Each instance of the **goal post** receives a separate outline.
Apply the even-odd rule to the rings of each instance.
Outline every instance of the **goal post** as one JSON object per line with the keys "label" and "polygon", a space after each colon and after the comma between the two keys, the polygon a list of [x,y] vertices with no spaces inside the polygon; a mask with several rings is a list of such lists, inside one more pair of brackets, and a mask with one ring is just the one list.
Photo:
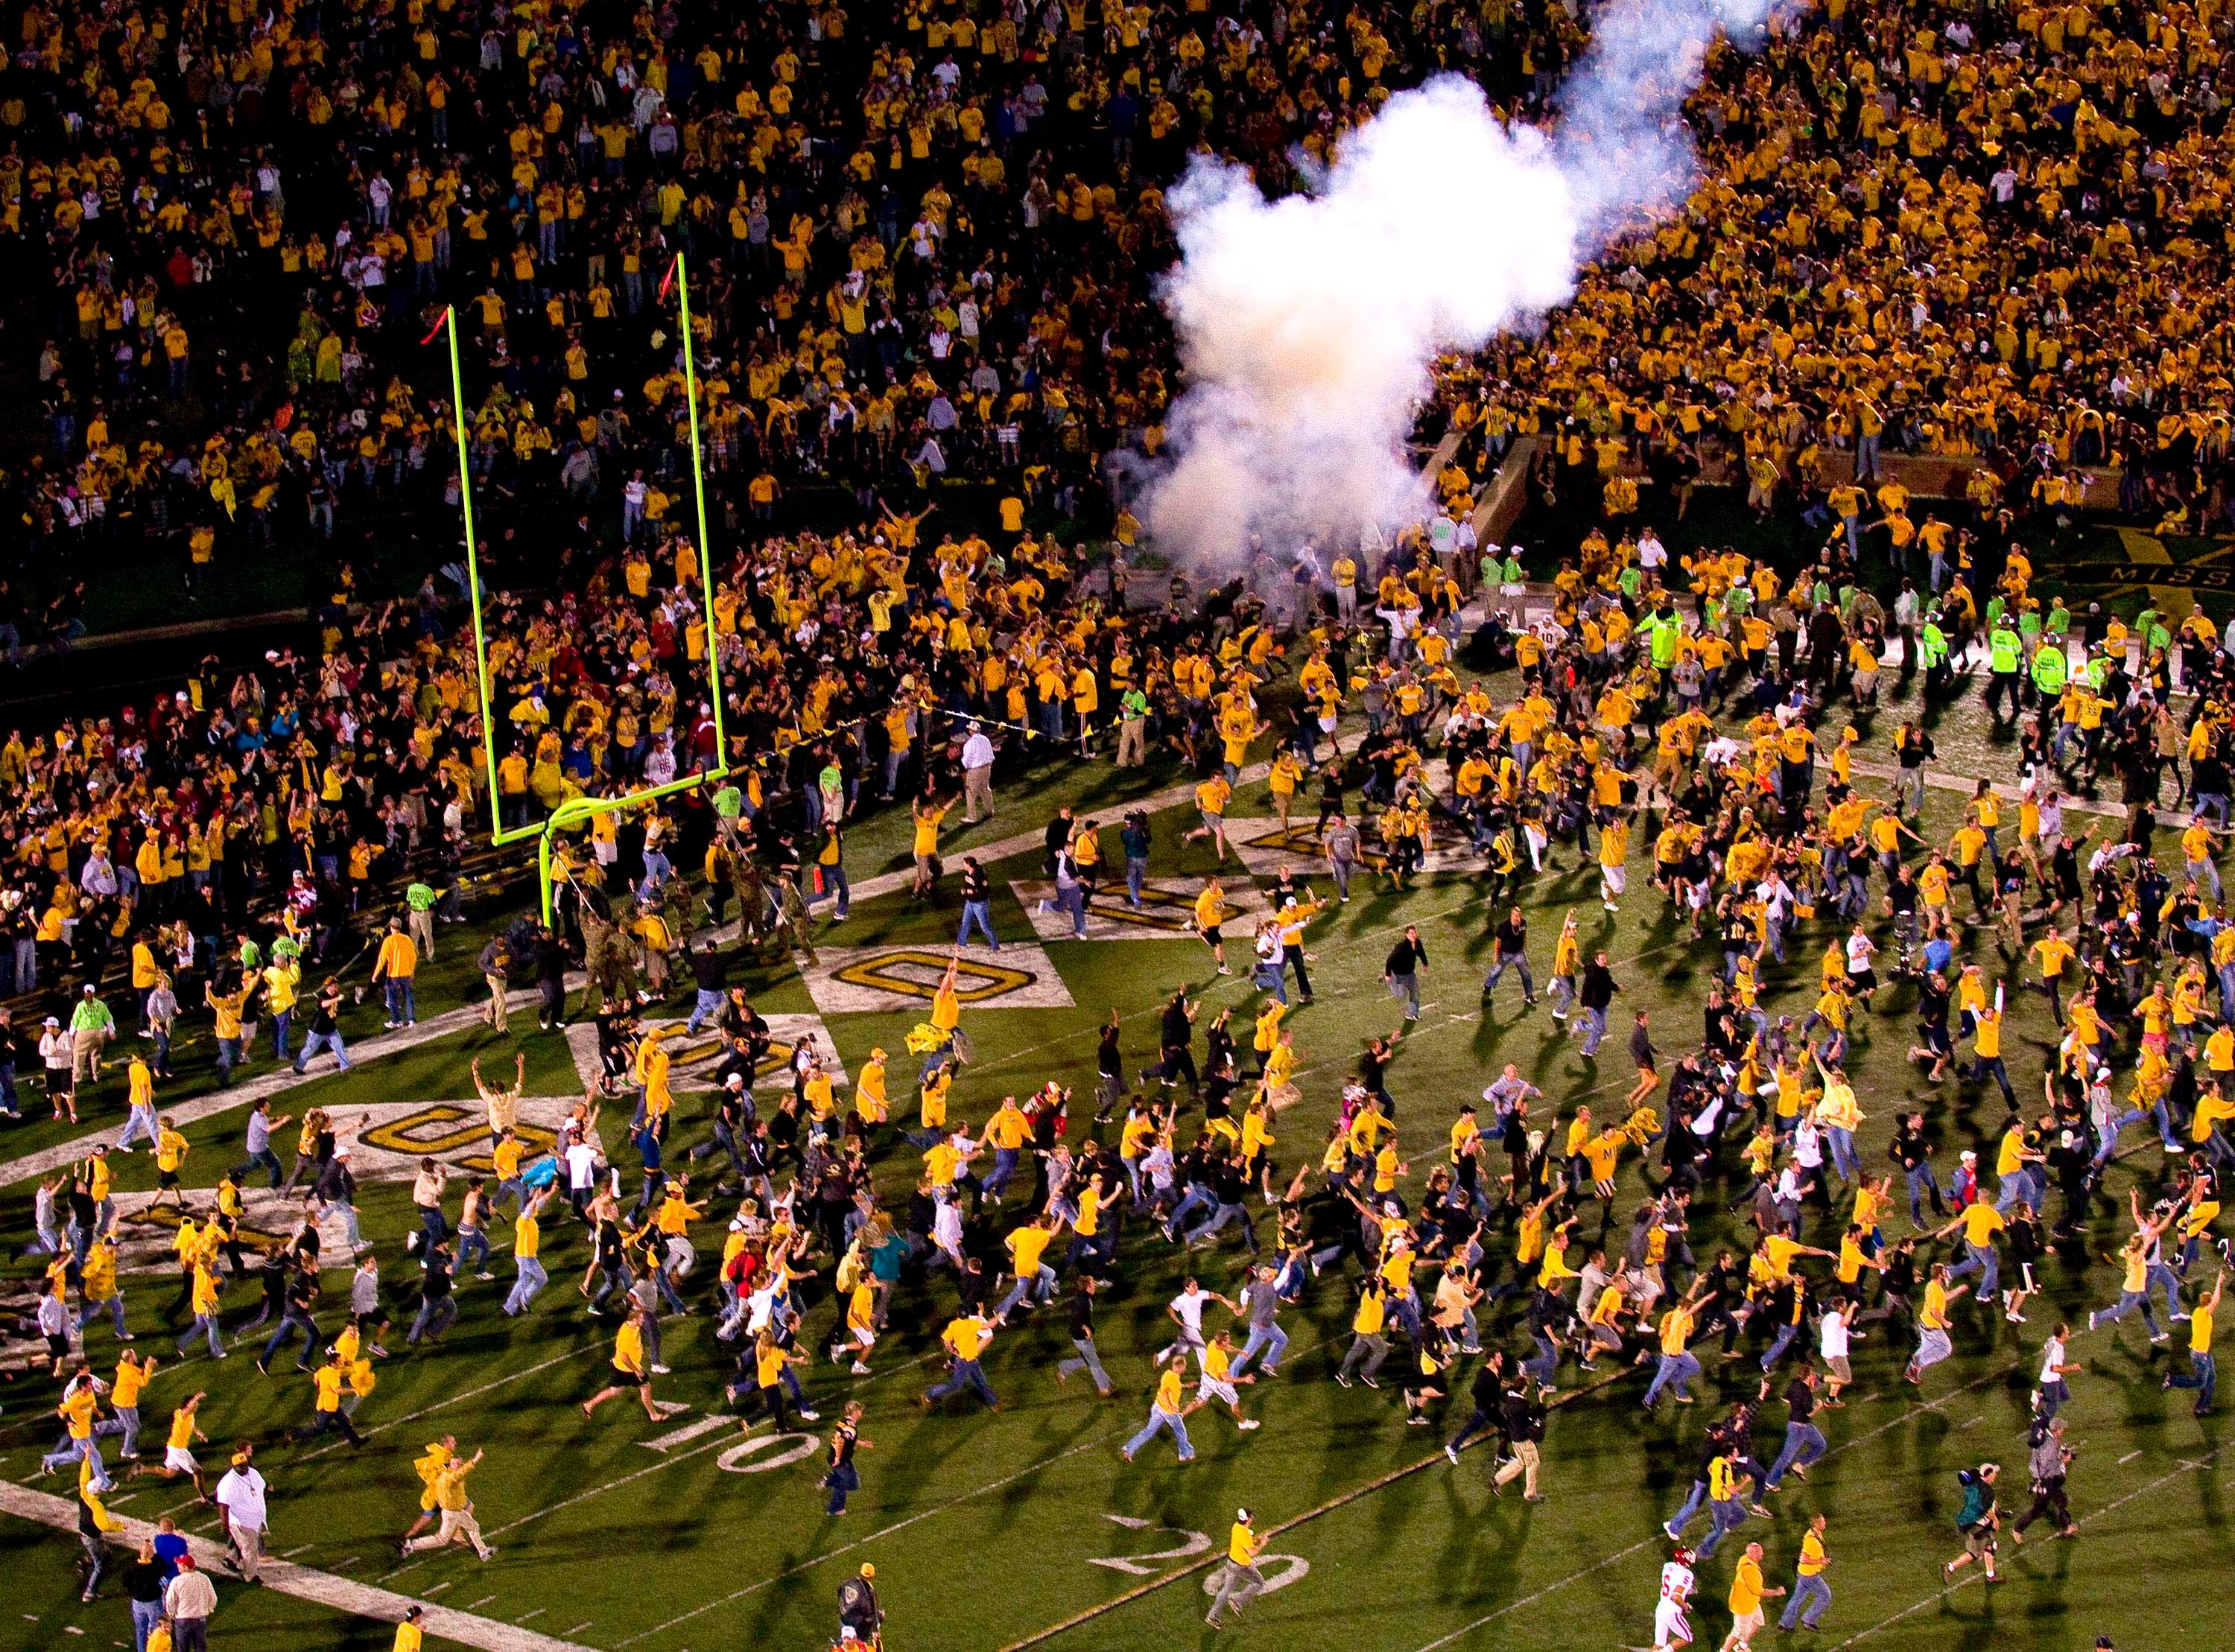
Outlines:
{"label": "goal post", "polygon": [[714,767],[618,796],[566,798],[541,821],[507,828],[501,813],[493,685],[488,666],[482,581],[479,568],[463,382],[455,305],[446,306],[439,330],[447,333],[469,599],[474,637],[475,671],[492,847],[537,839],[541,909],[546,924],[552,917],[553,841],[557,833],[582,826],[595,817],[691,790],[730,774],[714,594],[697,377],[685,254],[677,252],[668,278],[675,285],[682,343],[693,480],[706,676],[716,743]]}

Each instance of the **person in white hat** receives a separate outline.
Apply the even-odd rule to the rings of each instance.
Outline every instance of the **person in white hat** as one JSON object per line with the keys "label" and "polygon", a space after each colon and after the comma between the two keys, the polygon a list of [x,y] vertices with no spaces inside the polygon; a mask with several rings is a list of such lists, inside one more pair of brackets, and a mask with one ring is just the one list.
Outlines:
{"label": "person in white hat", "polygon": [[1208,1584],[1215,1597],[1205,1619],[1206,1623],[1217,1626],[1222,1614],[1231,1611],[1236,1616],[1266,1586],[1266,1580],[1256,1564],[1268,1542],[1255,1532],[1252,1513],[1247,1507],[1240,1507],[1230,1529],[1227,1559]]}
{"label": "person in white hat", "polygon": [[72,1040],[56,1016],[46,1016],[38,1048],[43,1066],[46,1087],[53,1110],[53,1118],[58,1121],[67,1116],[71,1124],[77,1122],[74,1095]]}

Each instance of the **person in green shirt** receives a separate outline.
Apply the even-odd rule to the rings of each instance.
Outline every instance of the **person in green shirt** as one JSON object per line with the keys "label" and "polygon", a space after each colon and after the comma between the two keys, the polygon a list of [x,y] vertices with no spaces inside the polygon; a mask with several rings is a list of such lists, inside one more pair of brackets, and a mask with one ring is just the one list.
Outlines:
{"label": "person in green shirt", "polygon": [[423,961],[431,961],[434,957],[434,912],[439,896],[437,891],[422,880],[415,879],[407,887],[405,893],[409,931]]}
{"label": "person in green shirt", "polygon": [[1119,722],[1120,732],[1116,764],[1120,770],[1145,764],[1145,726],[1150,707],[1149,698],[1138,684],[1128,686],[1119,699]]}
{"label": "person in green shirt", "polygon": [[2022,708],[2020,674],[2022,643],[2018,632],[2003,619],[1998,619],[1989,635],[1990,677],[1985,702],[1990,715],[1999,724],[2003,719],[1998,705],[2004,694],[2009,696],[2010,717],[2015,720]]}
{"label": "person in green shirt", "polygon": [[1928,610],[1924,618],[1920,637],[1920,658],[1926,674],[1925,694],[1928,702],[1946,691],[1952,675],[1949,663],[1950,649],[1946,636],[1941,626],[1939,611],[1937,608]]}

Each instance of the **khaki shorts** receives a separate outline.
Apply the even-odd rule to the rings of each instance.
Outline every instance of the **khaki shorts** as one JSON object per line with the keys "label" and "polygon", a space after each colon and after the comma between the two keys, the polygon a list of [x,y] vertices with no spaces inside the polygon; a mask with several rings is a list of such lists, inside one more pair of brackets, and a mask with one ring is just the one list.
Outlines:
{"label": "khaki shorts", "polygon": [[1750,1612],[1734,1616],[1731,1635],[1733,1638],[1741,1642],[1747,1642],[1765,1626],[1765,1612],[1758,1607]]}

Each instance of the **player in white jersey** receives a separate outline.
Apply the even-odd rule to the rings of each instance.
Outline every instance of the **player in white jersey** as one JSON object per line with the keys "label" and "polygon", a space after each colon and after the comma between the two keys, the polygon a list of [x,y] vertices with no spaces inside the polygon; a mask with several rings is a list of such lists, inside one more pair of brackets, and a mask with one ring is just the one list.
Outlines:
{"label": "player in white jersey", "polygon": [[1680,1546],[1662,1569],[1659,1599],[1655,1610],[1654,1652],[1674,1652],[1675,1648],[1689,1645],[1693,1639],[1687,1616],[1688,1599],[1695,1583],[1692,1551]]}

